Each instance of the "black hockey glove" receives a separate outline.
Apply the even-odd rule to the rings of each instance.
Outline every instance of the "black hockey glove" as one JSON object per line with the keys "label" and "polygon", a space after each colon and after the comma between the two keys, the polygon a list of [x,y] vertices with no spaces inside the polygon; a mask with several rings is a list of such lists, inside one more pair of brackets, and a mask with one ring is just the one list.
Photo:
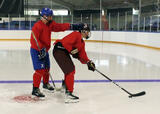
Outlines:
{"label": "black hockey glove", "polygon": [[95,71],[95,64],[91,61],[90,60],[87,64],[88,68],[88,70]]}
{"label": "black hockey glove", "polygon": [[70,24],[70,30],[77,30],[81,31],[83,28],[84,24],[82,23],[78,24]]}
{"label": "black hockey glove", "polygon": [[79,57],[78,49],[76,48],[71,51],[72,57],[78,59]]}
{"label": "black hockey glove", "polygon": [[76,59],[80,58],[79,57],[79,54],[77,52],[76,54],[72,54],[72,57]]}
{"label": "black hockey glove", "polygon": [[44,59],[46,56],[46,52],[47,54],[46,49],[47,48],[42,48],[39,53],[40,53],[38,56],[40,60]]}

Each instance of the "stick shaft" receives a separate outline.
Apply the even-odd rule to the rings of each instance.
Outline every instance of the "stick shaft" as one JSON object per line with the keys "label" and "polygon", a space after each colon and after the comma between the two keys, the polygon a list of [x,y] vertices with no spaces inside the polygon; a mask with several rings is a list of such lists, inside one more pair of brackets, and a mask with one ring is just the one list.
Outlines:
{"label": "stick shaft", "polygon": [[111,79],[101,72],[99,70],[95,69],[98,73],[99,73],[104,77],[110,81],[117,86],[127,93],[127,94],[132,95],[132,94],[125,89],[121,87],[121,86],[116,83]]}
{"label": "stick shaft", "polygon": [[33,31],[31,32],[34,39],[39,50],[40,52],[40,47],[37,40],[35,35]]}
{"label": "stick shaft", "polygon": [[53,86],[56,88],[54,81],[50,73],[49,74],[49,75],[51,79]]}

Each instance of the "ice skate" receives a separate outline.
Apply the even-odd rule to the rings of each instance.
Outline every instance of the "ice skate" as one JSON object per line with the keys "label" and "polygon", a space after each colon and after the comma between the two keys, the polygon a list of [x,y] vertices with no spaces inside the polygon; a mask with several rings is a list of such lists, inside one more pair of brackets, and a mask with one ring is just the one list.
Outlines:
{"label": "ice skate", "polygon": [[79,102],[79,97],[76,96],[71,93],[73,92],[66,91],[65,94],[65,103],[75,103]]}
{"label": "ice skate", "polygon": [[40,99],[45,99],[45,95],[41,92],[40,93],[40,89],[37,87],[33,87],[32,96],[32,98],[38,97]]}
{"label": "ice skate", "polygon": [[47,84],[43,84],[43,89],[48,92],[54,92],[54,88],[48,83]]}

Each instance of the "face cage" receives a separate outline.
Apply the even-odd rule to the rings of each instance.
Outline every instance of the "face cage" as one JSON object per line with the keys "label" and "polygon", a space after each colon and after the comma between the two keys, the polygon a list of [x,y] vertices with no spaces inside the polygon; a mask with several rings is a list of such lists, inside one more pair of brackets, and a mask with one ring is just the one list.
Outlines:
{"label": "face cage", "polygon": [[88,38],[92,37],[91,36],[91,32],[89,31],[88,31],[89,33],[88,34]]}
{"label": "face cage", "polygon": [[89,39],[91,36],[91,32],[87,30],[83,30],[83,33],[87,34],[86,31],[87,33],[88,31],[88,35],[86,37],[86,39]]}
{"label": "face cage", "polygon": [[[49,16],[44,17],[44,15],[40,17],[48,21],[49,22],[48,18]],[[51,16],[53,17],[54,16],[50,15]]]}

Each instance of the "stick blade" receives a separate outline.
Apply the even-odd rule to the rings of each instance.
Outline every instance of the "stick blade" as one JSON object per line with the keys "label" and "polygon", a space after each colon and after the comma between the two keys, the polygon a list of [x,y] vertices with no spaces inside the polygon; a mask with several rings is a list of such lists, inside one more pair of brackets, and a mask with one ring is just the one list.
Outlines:
{"label": "stick blade", "polygon": [[61,88],[55,88],[56,91],[61,91],[63,89]]}
{"label": "stick blade", "polygon": [[142,92],[130,95],[129,98],[142,96],[146,94],[145,90],[144,92],[143,90]]}

